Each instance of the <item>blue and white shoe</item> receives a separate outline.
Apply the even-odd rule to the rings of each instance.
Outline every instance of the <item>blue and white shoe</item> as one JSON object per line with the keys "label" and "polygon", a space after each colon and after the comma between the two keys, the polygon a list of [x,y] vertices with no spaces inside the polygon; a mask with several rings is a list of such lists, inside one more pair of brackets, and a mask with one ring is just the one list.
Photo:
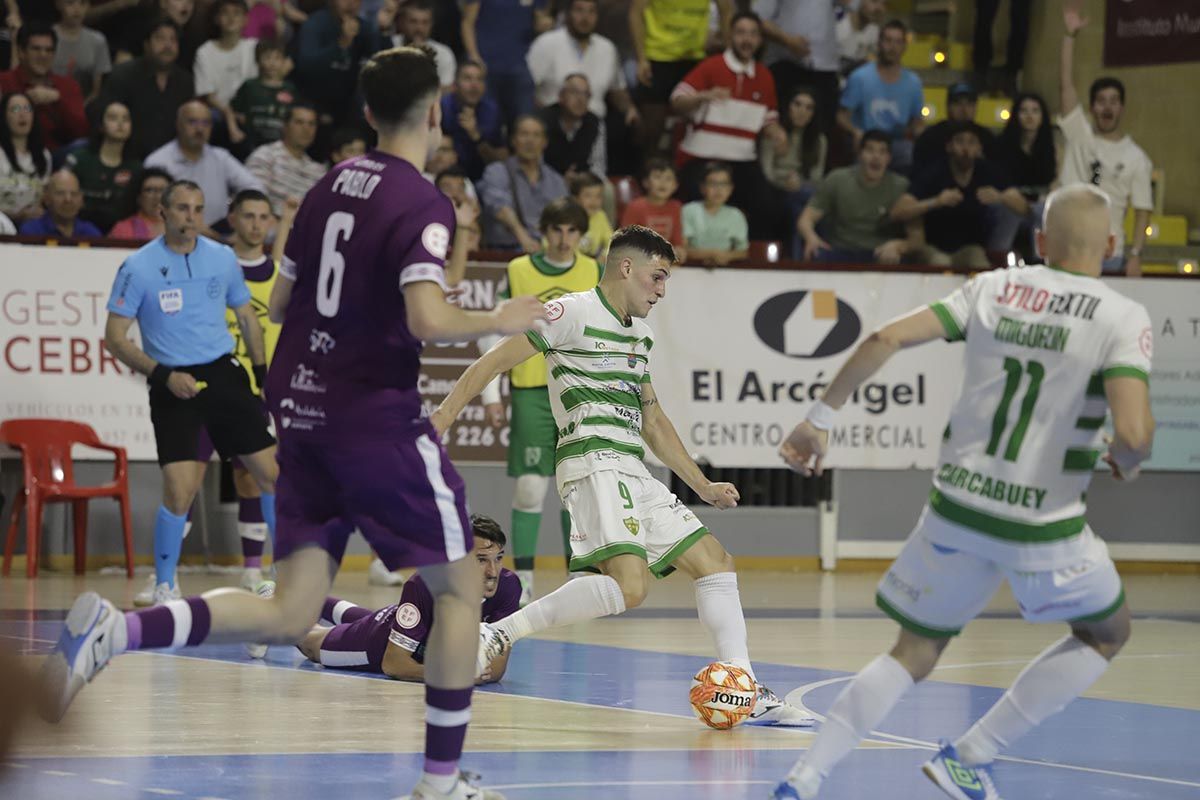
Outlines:
{"label": "blue and white shoe", "polygon": [[51,723],[60,721],[77,693],[106,666],[114,652],[123,652],[126,646],[126,630],[122,613],[111,603],[94,592],[87,592],[77,597],[66,618],[64,628],[53,651],[43,664],[40,676],[40,698],[39,708],[43,717]]}
{"label": "blue and white shoe", "polygon": [[956,750],[950,742],[942,741],[939,753],[923,765],[922,770],[927,777],[948,795],[956,800],[1001,800],[992,779],[989,767],[984,766],[970,767],[961,763]]}
{"label": "blue and white shoe", "polygon": [[821,784],[821,776],[809,766],[798,766],[785,780],[777,785],[770,796],[770,800],[816,800]]}
{"label": "blue and white shoe", "polygon": [[796,788],[785,780],[777,785],[770,796],[770,800],[802,800],[801,796]]}
{"label": "blue and white shoe", "polygon": [[812,728],[816,724],[816,720],[799,709],[787,703],[766,686],[760,684],[758,688],[758,696],[753,710],[745,724],[765,726]]}

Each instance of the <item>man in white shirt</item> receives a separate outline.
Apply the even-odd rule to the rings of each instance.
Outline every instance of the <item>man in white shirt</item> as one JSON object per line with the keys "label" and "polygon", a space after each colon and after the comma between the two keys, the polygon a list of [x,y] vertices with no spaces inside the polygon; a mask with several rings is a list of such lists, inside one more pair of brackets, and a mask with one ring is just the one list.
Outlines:
{"label": "man in white shirt", "polygon": [[886,0],[860,0],[857,9],[847,10],[836,25],[836,36],[839,54],[840,72],[843,77],[875,56],[880,25],[887,10]]}
{"label": "man in white shirt", "polygon": [[193,67],[196,94],[206,100],[211,107],[219,112],[228,130],[229,141],[236,145],[246,138],[228,105],[243,82],[258,77],[258,70],[255,55],[257,39],[241,38],[247,16],[247,3],[243,0],[218,0],[213,15],[219,34],[205,43],[197,50]]}
{"label": "man in white shirt", "polygon": [[309,156],[306,151],[312,144],[317,132],[318,115],[314,106],[300,102],[289,107],[279,141],[260,146],[248,158],[246,164],[248,170],[264,184],[266,192],[274,209],[281,209],[288,198],[300,199],[325,175],[326,167]]}
{"label": "man in white shirt", "polygon": [[191,100],[181,106],[176,117],[177,137],[154,151],[146,158],[144,166],[164,168],[175,180],[189,180],[200,186],[204,197],[204,227],[199,233],[219,241],[223,238],[211,227],[226,216],[230,197],[244,189],[264,190],[261,182],[242,165],[227,149],[208,145],[212,130],[212,116],[208,107],[200,100]]}
{"label": "man in white shirt", "polygon": [[639,115],[631,99],[621,68],[619,55],[612,41],[594,32],[598,21],[598,0],[570,0],[565,11],[565,26],[541,34],[533,42],[527,54],[527,63],[535,84],[537,105],[544,107],[556,103],[568,76],[579,73],[586,77],[592,92],[587,109],[603,121],[607,113],[606,98],[611,99],[615,108],[623,114],[626,125],[634,125]]}
{"label": "man in white shirt", "polygon": [[[1060,86],[1062,115],[1057,121],[1066,142],[1059,183],[1064,186],[1085,182],[1094,185],[1106,193],[1110,199],[1112,229],[1116,242],[1113,252],[1103,265],[1104,273],[1122,272],[1130,276],[1141,276],[1141,256],[1153,203],[1151,184],[1152,163],[1149,157],[1121,128],[1125,104],[1125,86],[1116,78],[1102,77],[1093,82],[1089,91],[1089,104],[1094,122],[1089,124],[1076,92],[1073,77],[1074,43],[1077,35],[1088,22],[1075,7],[1064,8],[1065,34],[1061,45]],[[1124,222],[1127,206],[1134,207],[1133,237],[1128,247],[1124,246]]]}
{"label": "man in white shirt", "polygon": [[798,87],[805,86],[815,93],[817,122],[821,131],[828,134],[832,130],[838,102],[839,84],[838,78],[839,54],[836,27],[835,4],[849,7],[851,0],[756,0],[751,7],[762,18],[764,34],[769,44],[764,60],[769,64],[777,85],[777,93],[781,103],[786,104]]}
{"label": "man in white shirt", "polygon": [[437,71],[442,92],[446,93],[452,90],[458,64],[451,48],[431,38],[434,20],[433,7],[430,0],[407,0],[401,8],[396,18],[397,33],[391,37],[394,46],[411,45],[428,47],[434,51],[436,58]]}

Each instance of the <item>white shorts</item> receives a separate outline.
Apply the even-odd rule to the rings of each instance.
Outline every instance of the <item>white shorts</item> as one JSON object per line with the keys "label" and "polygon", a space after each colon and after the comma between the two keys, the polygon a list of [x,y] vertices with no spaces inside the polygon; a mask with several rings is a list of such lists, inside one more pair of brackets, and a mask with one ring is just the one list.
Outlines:
{"label": "white shorts", "polygon": [[989,601],[1004,580],[1008,581],[1025,619],[1032,622],[1099,622],[1116,612],[1124,602],[1124,590],[1105,543],[1086,528],[1083,534],[1091,539],[1085,555],[1076,564],[1055,570],[1028,572],[998,564],[966,551],[952,549],[929,541],[923,530],[931,513],[927,507],[900,553],[878,585],[876,600],[878,607],[911,632],[933,638],[953,636],[985,609]]}
{"label": "white shorts", "polygon": [[598,471],[563,486],[562,501],[572,520],[570,571],[595,570],[598,563],[620,554],[634,554],[647,561],[650,570],[656,577],[663,577],[673,571],[672,563],[708,532],[696,516],[662,483],[652,478],[631,475],[613,470]]}

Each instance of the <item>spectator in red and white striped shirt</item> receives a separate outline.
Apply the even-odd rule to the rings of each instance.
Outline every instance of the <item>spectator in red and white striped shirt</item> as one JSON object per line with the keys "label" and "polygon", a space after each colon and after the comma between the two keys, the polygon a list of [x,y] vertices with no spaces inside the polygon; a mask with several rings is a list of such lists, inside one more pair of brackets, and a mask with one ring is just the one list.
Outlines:
{"label": "spectator in red and white striped shirt", "polygon": [[735,191],[730,204],[742,210],[751,221],[751,238],[764,238],[770,235],[771,215],[759,213],[762,200],[769,194],[757,157],[758,137],[764,137],[763,146],[786,151],[788,135],[779,123],[774,78],[764,64],[754,59],[762,44],[762,25],[758,16],[750,11],[735,14],[731,24],[730,46],[724,53],[708,57],[695,67],[673,90],[671,100],[673,110],[689,119],[688,130],[677,151],[683,196],[690,199],[698,196],[699,184],[706,162],[713,160],[728,162],[734,175]]}

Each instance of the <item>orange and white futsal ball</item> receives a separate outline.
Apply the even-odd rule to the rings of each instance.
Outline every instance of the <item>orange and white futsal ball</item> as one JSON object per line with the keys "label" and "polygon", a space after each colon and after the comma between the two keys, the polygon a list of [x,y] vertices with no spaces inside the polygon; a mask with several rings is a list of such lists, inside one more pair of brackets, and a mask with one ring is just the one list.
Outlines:
{"label": "orange and white futsal ball", "polygon": [[758,693],[757,684],[747,671],[733,664],[722,662],[713,662],[702,669],[693,677],[690,693],[690,700],[696,716],[708,726],[720,730],[732,728],[746,720],[754,710]]}

